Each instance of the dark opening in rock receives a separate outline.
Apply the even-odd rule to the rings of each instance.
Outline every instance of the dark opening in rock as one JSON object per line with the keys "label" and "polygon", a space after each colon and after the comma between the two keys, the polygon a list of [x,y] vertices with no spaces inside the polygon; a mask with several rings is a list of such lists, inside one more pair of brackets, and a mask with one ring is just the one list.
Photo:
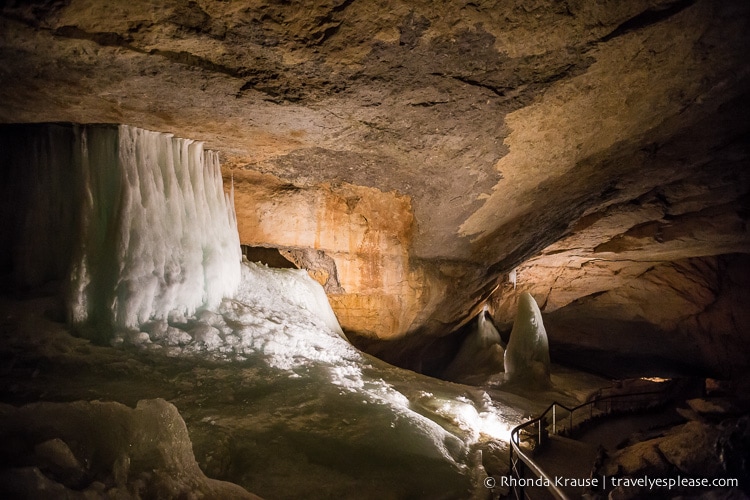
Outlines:
{"label": "dark opening in rock", "polygon": [[243,255],[251,262],[259,262],[273,268],[298,268],[295,264],[280,254],[279,250],[276,248],[258,247],[243,245],[241,246]]}

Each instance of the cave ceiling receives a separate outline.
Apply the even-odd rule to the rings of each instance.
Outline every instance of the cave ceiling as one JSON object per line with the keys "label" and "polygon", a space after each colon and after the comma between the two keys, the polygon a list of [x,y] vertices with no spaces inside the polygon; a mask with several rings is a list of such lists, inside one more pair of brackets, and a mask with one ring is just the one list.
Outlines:
{"label": "cave ceiling", "polygon": [[[699,0],[569,1],[242,1],[10,1],[3,1],[0,19],[0,122],[123,123],[204,141],[207,148],[221,151],[226,177],[235,177],[242,243],[266,246],[321,249],[334,258],[346,296],[331,298],[346,328],[378,339],[458,324],[514,268],[531,258],[548,258],[538,266],[582,268],[582,262],[663,262],[748,251],[747,211],[748,181],[747,163],[750,15],[748,2]],[[261,239],[262,221],[242,222],[273,205],[285,209],[287,226],[303,208],[328,213],[299,225],[319,227],[308,239],[284,233],[282,220]],[[348,248],[333,231],[328,224],[350,232]],[[592,291],[584,286],[567,303]]]}

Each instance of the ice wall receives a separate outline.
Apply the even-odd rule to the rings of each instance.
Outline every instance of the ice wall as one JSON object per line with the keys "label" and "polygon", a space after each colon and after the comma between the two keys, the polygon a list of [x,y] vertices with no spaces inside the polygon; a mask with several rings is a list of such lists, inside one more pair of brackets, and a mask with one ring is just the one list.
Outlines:
{"label": "ice wall", "polygon": [[545,386],[550,384],[550,361],[547,335],[544,327],[540,310],[535,300],[528,292],[524,292],[519,298],[517,314],[505,353],[505,382],[537,386]]}
{"label": "ice wall", "polygon": [[10,151],[4,162],[15,193],[8,193],[14,200],[3,207],[14,221],[12,228],[1,236],[13,249],[5,256],[4,269],[12,269],[16,285],[35,286],[51,279],[60,279],[65,283],[68,318],[72,324],[109,325],[130,330],[151,319],[165,319],[171,314],[191,315],[200,307],[217,307],[224,297],[232,295],[239,284],[241,255],[231,192],[225,197],[217,153],[203,150],[202,143],[122,125],[53,125],[23,126],[14,140],[5,139],[2,145]]}

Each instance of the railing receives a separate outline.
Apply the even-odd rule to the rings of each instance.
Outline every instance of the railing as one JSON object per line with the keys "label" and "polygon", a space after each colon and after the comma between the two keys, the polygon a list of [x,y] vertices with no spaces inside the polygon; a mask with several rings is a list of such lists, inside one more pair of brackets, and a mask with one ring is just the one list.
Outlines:
{"label": "railing", "polygon": [[[638,411],[653,408],[664,403],[667,390],[641,392],[600,396],[572,408],[559,403],[554,402],[539,416],[521,424],[512,429],[510,439],[510,473],[517,479],[523,479],[525,467],[544,483],[552,495],[559,500],[568,500],[567,496],[544,471],[522,448],[521,435],[527,436],[528,440],[535,440],[536,444],[531,449],[541,446],[548,439],[550,424],[552,434],[570,434],[576,427],[597,417],[630,411]],[[522,481],[515,481],[511,491],[517,500],[525,498]],[[551,420],[547,419],[551,413]]]}

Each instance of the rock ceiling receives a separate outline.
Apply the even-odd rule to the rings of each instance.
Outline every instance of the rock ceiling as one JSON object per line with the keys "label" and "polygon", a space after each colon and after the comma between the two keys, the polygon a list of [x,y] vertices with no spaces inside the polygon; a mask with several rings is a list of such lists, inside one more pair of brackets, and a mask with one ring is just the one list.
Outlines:
{"label": "rock ceiling", "polygon": [[[653,302],[660,292],[646,293],[641,279],[666,280],[697,309],[691,313],[680,303],[647,323],[667,332],[704,312],[721,290],[746,290],[745,284],[684,286],[728,268],[747,269],[746,260],[728,254],[748,254],[748,173],[750,5],[743,1],[678,0],[462,1],[345,0],[287,1],[163,1],[3,1],[0,20],[0,122],[121,122],[199,140],[222,153],[226,179],[234,178],[241,239],[244,244],[318,253],[308,259],[312,273],[329,275],[333,258],[338,282],[328,293],[344,327],[364,347],[402,364],[424,345],[422,334],[441,336],[465,320],[494,289],[498,322],[510,319],[515,292],[502,279],[519,265],[519,288],[532,291],[545,312],[575,318],[612,317],[619,304]],[[734,334],[742,329],[731,306],[747,296],[734,291],[722,320]],[[629,308],[620,320],[641,321],[646,313]]]}

